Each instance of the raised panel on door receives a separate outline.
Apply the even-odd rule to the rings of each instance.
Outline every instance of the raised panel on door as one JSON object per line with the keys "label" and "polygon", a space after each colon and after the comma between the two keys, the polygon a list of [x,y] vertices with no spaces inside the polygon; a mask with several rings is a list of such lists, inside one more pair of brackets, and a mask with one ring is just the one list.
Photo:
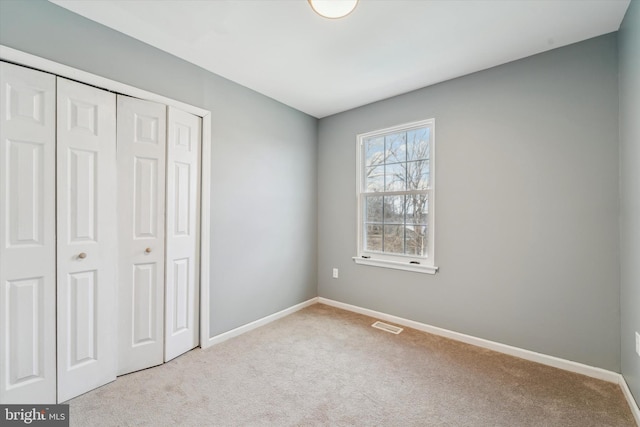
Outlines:
{"label": "raised panel on door", "polygon": [[163,363],[164,341],[164,235],[166,124],[166,106],[159,104],[119,95],[117,116],[118,126],[117,130],[119,238],[118,350],[118,375],[124,374]]}
{"label": "raised panel on door", "polygon": [[0,403],[56,403],[55,333],[55,154],[55,76],[7,63],[0,62],[0,341]]}
{"label": "raised panel on door", "polygon": [[166,283],[165,343],[165,362],[195,347],[199,344],[199,219],[201,118],[169,106],[168,111],[167,154]]}
{"label": "raised panel on door", "polygon": [[116,165],[116,104],[115,95],[106,91],[64,79],[57,78],[57,271],[58,401],[62,402],[114,380],[116,376],[116,298],[117,287]]}

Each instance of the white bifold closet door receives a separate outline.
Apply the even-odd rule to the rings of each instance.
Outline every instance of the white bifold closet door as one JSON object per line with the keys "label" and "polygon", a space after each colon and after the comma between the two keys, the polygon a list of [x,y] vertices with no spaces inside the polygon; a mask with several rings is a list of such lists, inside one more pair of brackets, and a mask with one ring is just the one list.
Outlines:
{"label": "white bifold closet door", "polygon": [[55,267],[55,117],[55,76],[2,62],[0,66],[0,342],[0,400],[3,404],[18,403],[53,403],[56,397]]}
{"label": "white bifold closet door", "polygon": [[166,257],[165,362],[199,345],[199,242],[200,172],[201,118],[168,106],[167,159]]}
{"label": "white bifold closet door", "polygon": [[58,77],[57,82],[57,331],[58,401],[62,402],[116,379],[116,288],[117,238],[116,215],[116,96],[112,93]]}
{"label": "white bifold closet door", "polygon": [[118,253],[119,284],[118,305],[118,376],[160,364],[164,361],[164,280],[165,176],[166,136],[166,105],[118,95],[117,101],[118,199],[119,242]]}
{"label": "white bifold closet door", "polygon": [[123,96],[52,75],[2,62],[0,71],[0,403],[44,403],[63,402],[114,380],[116,376],[163,363],[199,345],[200,252],[199,247],[201,118],[172,107]]}

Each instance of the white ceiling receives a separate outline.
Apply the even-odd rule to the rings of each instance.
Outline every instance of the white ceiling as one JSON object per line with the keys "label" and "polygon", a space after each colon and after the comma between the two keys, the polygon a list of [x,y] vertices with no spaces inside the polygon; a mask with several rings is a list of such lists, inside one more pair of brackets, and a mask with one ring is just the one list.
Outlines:
{"label": "white ceiling", "polygon": [[343,20],[327,20],[315,14],[305,0],[49,0],[58,5],[154,46],[313,116],[320,118],[392,96],[569,44],[618,30],[630,0],[361,0],[355,11]]}

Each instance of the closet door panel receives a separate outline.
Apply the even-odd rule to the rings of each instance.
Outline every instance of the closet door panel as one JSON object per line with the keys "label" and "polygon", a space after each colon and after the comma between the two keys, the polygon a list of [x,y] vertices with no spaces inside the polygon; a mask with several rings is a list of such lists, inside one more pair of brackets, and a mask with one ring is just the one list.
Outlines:
{"label": "closet door panel", "polygon": [[164,322],[164,237],[166,129],[166,106],[125,96],[118,96],[118,161],[119,261],[118,331],[119,338],[118,361],[118,375],[124,374],[163,363],[164,343],[163,330]]}
{"label": "closet door panel", "polygon": [[115,379],[116,369],[116,254],[117,248],[116,205],[116,112],[115,94],[58,77],[57,106],[57,205],[58,255],[57,270],[58,401],[62,402]]}
{"label": "closet door panel", "polygon": [[201,118],[168,106],[167,166],[166,279],[165,360],[170,360],[199,345],[199,226],[200,158]]}
{"label": "closet door panel", "polygon": [[0,314],[0,403],[54,403],[56,399],[55,336],[55,141],[55,76],[0,61]]}

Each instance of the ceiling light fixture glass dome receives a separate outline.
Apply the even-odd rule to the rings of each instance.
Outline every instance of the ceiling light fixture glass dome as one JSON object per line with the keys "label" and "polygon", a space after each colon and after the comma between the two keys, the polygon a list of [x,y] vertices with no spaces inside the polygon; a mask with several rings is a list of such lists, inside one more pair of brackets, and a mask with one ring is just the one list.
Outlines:
{"label": "ceiling light fixture glass dome", "polygon": [[314,11],[325,18],[336,19],[344,17],[351,13],[355,8],[359,0],[308,0],[309,3]]}

